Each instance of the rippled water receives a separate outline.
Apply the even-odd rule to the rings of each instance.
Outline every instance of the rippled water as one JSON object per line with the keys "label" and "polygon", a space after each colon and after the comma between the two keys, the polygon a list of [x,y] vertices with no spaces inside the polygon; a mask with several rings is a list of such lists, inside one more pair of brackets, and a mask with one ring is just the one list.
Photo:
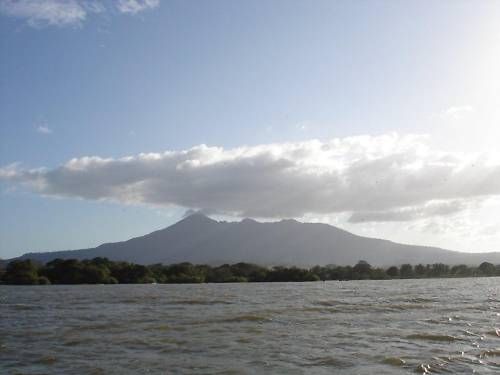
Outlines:
{"label": "rippled water", "polygon": [[0,373],[13,374],[169,374],[174,373],[271,374],[331,374],[472,373],[487,374],[500,372],[500,278],[416,280],[241,284],[52,286],[20,287],[0,286]]}

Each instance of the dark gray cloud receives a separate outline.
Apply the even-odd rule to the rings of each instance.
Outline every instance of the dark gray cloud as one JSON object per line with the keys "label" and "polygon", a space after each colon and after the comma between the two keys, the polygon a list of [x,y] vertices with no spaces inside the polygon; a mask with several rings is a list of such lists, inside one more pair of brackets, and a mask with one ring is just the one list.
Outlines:
{"label": "dark gray cloud", "polygon": [[431,216],[449,215],[466,209],[469,202],[500,194],[500,163],[486,156],[459,155],[428,149],[420,137],[388,135],[377,137],[365,136],[331,140],[327,142],[313,141],[297,143],[274,144],[225,150],[221,148],[202,146],[183,151],[145,154],[117,159],[86,157],[74,159],[55,169],[25,170],[16,165],[0,169],[0,179],[24,185],[41,194],[49,196],[74,197],[92,200],[109,200],[128,204],[173,205],[195,210],[204,210],[251,217],[298,217],[308,214],[352,213],[350,222],[385,221],[409,221]]}

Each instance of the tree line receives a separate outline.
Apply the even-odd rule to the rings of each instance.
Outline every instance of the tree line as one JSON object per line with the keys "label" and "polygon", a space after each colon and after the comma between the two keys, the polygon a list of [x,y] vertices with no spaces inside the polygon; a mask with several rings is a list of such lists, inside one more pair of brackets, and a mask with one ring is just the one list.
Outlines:
{"label": "tree line", "polygon": [[274,266],[270,268],[248,263],[225,264],[220,266],[194,265],[187,262],[169,265],[155,264],[147,266],[126,262],[112,261],[106,258],[99,257],[89,260],[57,259],[42,265],[31,260],[16,260],[8,263],[4,269],[0,269],[0,283],[16,285],[57,284],[119,284],[154,283],[215,283],[238,282],[298,282],[328,280],[378,280],[404,278],[478,277],[485,276],[500,276],[500,266],[485,262],[477,267],[462,265],[449,266],[443,263],[393,266],[387,268],[373,267],[365,261],[359,261],[355,266],[316,266],[308,269],[295,267]]}

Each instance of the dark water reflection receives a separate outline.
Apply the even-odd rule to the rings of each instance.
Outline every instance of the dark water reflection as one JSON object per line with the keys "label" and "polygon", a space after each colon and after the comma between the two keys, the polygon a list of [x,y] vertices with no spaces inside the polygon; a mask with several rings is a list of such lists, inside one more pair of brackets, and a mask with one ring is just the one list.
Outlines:
{"label": "dark water reflection", "polygon": [[495,278],[467,279],[368,281],[297,283],[171,285],[38,286],[34,287],[0,287],[0,374],[170,374],[175,373],[268,374],[398,374],[405,373],[500,374],[500,278]]}

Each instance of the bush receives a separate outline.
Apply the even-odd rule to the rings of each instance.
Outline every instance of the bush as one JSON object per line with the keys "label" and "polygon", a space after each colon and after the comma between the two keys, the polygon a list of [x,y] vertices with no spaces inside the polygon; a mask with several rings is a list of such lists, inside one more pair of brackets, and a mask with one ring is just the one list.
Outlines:
{"label": "bush", "polygon": [[134,264],[126,262],[114,262],[104,258],[95,258],[91,260],[56,259],[43,266],[37,264],[30,260],[18,260],[10,262],[0,274],[3,283],[24,285],[69,284],[87,284],[148,283],[198,283],[211,282],[215,283],[256,282],[297,282],[327,280],[353,280],[366,279],[377,280],[391,278],[401,278],[489,276],[500,275],[500,265],[496,266],[485,261],[478,267],[472,267],[465,265],[450,266],[440,263],[424,265],[420,264],[414,267],[409,264],[404,264],[399,267],[395,266],[390,267],[386,270],[373,267],[365,261],[360,261],[354,266],[316,266],[310,269],[278,266],[271,269],[250,263],[225,264],[217,267],[213,267],[206,265],[194,265],[187,262],[170,265],[156,264],[149,266]]}
{"label": "bush", "polygon": [[13,261],[8,264],[4,275],[4,279],[7,284],[26,285],[33,285],[38,284],[39,277],[38,272],[38,268],[33,261],[29,260],[20,260],[16,261]]}
{"label": "bush", "polygon": [[38,279],[38,280],[37,284],[42,285],[49,285],[51,284],[50,280],[46,277],[44,276],[40,276]]}

